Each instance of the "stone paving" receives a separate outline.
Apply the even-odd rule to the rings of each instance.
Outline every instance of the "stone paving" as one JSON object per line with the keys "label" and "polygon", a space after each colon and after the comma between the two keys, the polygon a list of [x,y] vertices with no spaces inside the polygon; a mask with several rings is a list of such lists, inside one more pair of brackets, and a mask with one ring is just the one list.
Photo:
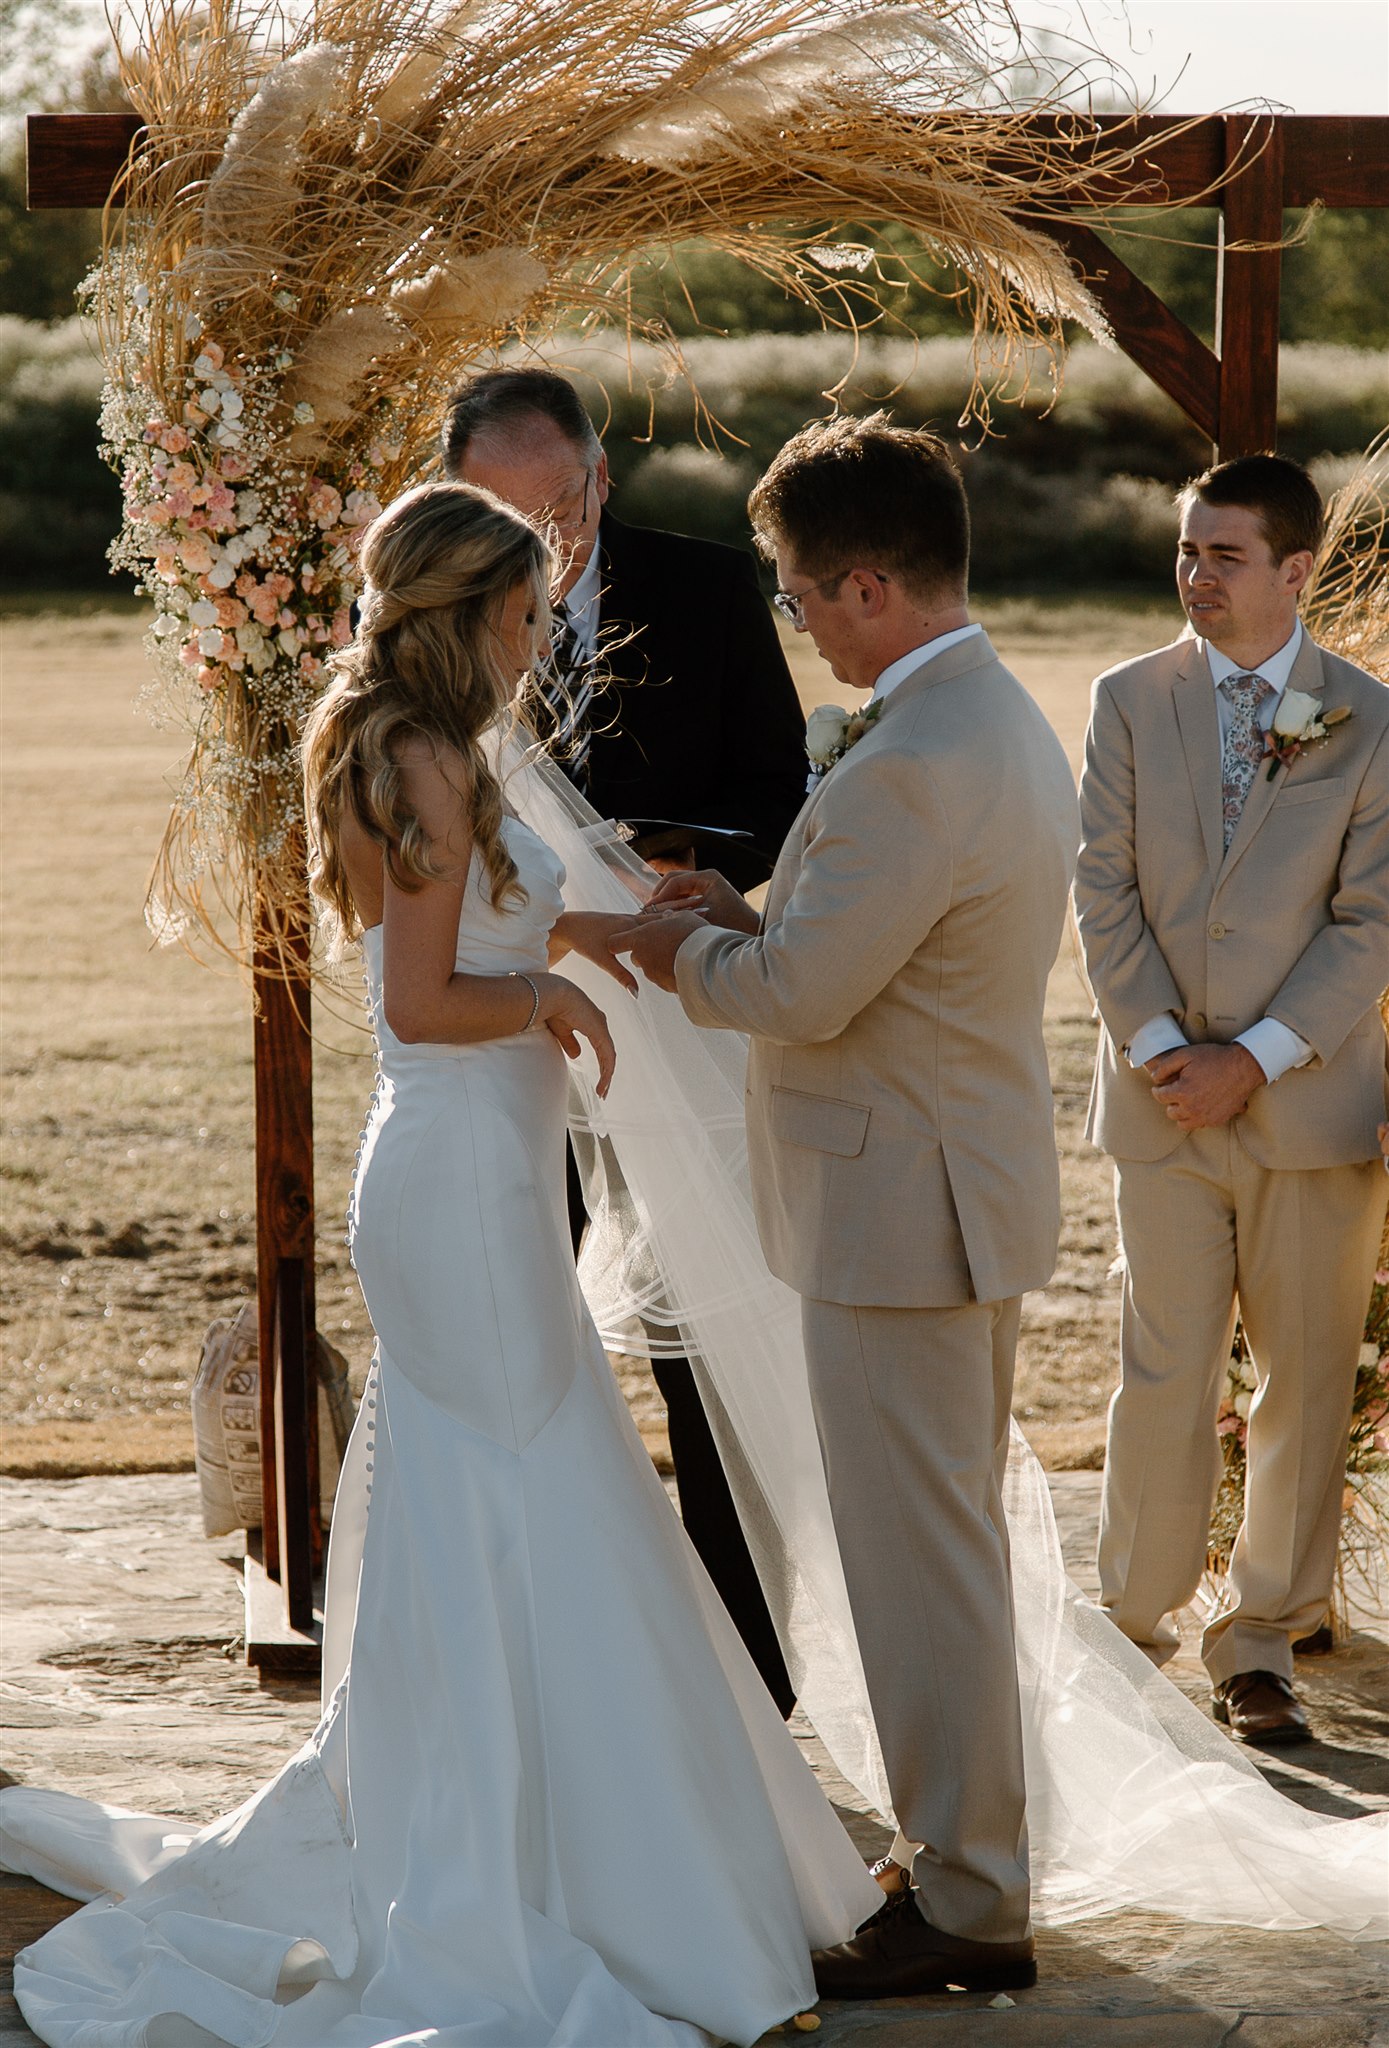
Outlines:
{"label": "stone paving", "polygon": [[[125,1806],[204,1820],[226,1810],[272,1772],[315,1722],[317,1688],[294,1680],[260,1682],[240,1661],[240,1539],[203,1540],[191,1475],[0,1483],[4,1634],[0,1681],[4,1781],[50,1785]],[[1004,2008],[979,1995],[820,2008],[818,2038],[829,2048],[1142,2048],[1389,2048],[1389,1946],[1356,1946],[1319,1934],[1264,1936],[1126,1912],[1040,1936],[1041,1983]],[[1266,1775],[1305,1805],[1336,1814],[1389,1808],[1389,1625],[1363,1616],[1364,1626],[1332,1656],[1303,1660],[1298,1673],[1320,1740],[1271,1758]],[[1090,1591],[1098,1475],[1054,1474],[1053,1491],[1070,1568]],[[0,1954],[4,1961],[70,1908],[29,1881],[0,1878]],[[886,1840],[802,1729],[806,1751],[866,1855],[879,1853]],[[0,2044],[32,2042],[7,1988],[0,1989]],[[1190,1642],[1172,1669],[1194,1698],[1206,1693]]]}

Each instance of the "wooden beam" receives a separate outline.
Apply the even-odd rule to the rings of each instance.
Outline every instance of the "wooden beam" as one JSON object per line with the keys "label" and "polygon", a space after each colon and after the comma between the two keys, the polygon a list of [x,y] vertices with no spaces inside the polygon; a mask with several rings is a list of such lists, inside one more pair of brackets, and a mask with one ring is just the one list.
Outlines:
{"label": "wooden beam", "polygon": [[1292,208],[1303,207],[1318,201],[1332,208],[1389,207],[1389,118],[1371,117],[1321,117],[1283,117],[1281,124],[1285,146],[1283,205]]}
{"label": "wooden beam", "polygon": [[[1220,365],[1217,453],[1221,460],[1276,447],[1283,189],[1283,134],[1277,117],[1225,116],[1226,152],[1232,175],[1224,190],[1218,262],[1216,344]],[[1255,248],[1236,247],[1246,243],[1272,245]]]}
{"label": "wooden beam", "polygon": [[1038,228],[1060,244],[1110,323],[1119,346],[1210,440],[1218,438],[1220,364],[1214,353],[1092,230],[1078,223],[1037,221]]}
{"label": "wooden beam", "polygon": [[26,205],[29,210],[64,208],[104,208],[126,168],[133,145],[145,132],[141,118],[132,112],[92,114],[29,115],[26,124]]}
{"label": "wooden beam", "polygon": [[[1027,124],[1034,134],[1068,142],[1080,164],[1118,143],[1133,150],[1132,164],[1099,189],[1070,194],[1071,203],[1125,206],[1215,203],[1211,193],[1226,168],[1224,117],[1035,114]],[[1389,205],[1389,122],[1382,117],[1278,116],[1286,144],[1288,175],[1285,205],[1298,207],[1320,201],[1334,207]],[[104,206],[143,127],[135,113],[33,115],[27,117],[29,208]],[[1027,168],[1004,149],[996,161],[1001,176],[1026,175]]]}

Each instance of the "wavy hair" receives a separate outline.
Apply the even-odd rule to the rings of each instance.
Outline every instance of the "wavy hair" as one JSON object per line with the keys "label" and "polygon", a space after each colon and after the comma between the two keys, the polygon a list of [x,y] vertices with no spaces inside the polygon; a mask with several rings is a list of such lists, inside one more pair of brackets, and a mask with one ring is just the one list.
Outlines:
{"label": "wavy hair", "polygon": [[393,880],[411,891],[441,875],[427,836],[403,795],[400,755],[403,742],[418,737],[461,758],[466,780],[460,791],[495,906],[525,894],[502,838],[503,794],[482,742],[488,731],[517,706],[516,679],[498,632],[507,598],[518,585],[530,585],[537,608],[537,645],[544,645],[553,554],[536,529],[489,492],[450,481],[420,486],[399,497],[369,526],[360,557],[366,580],[358,629],[352,644],[333,659],[333,680],[305,724],[303,754],[312,888],[342,939],[362,931],[342,857],[342,822],[349,808],[366,832],[383,847]]}

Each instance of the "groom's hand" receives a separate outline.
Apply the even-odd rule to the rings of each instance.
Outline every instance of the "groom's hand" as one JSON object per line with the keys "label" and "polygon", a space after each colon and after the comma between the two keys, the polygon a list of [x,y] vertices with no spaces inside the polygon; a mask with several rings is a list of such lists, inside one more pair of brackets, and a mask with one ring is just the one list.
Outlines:
{"label": "groom's hand", "polygon": [[653,893],[646,907],[646,915],[667,914],[676,909],[699,909],[709,922],[723,928],[753,934],[759,930],[759,918],[744,896],[715,869],[692,869],[669,874]]}
{"label": "groom's hand", "polygon": [[612,935],[607,943],[615,955],[626,953],[654,985],[668,992],[676,993],[675,960],[681,945],[694,933],[708,928],[705,917],[690,911],[681,911],[662,916],[645,917],[640,923]]}

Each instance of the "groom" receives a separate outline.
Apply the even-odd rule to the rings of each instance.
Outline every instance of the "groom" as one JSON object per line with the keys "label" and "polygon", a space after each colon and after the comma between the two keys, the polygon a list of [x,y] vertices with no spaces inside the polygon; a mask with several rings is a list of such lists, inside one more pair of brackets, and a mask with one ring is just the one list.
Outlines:
{"label": "groom", "polygon": [[1073,780],[1056,736],[967,614],[968,514],[961,482],[944,444],[879,416],[811,425],[783,448],[749,500],[759,547],[776,562],[779,606],[866,705],[790,830],[760,919],[712,872],[666,880],[652,916],[614,941],[700,1025],[749,1034],[748,1137],[757,1220],[770,1269],[800,1294],[810,1388],[857,1637],[901,1836],[916,1846],[912,1879],[854,1939],[815,1958],[821,1996],[870,1997],[1033,1983],[1022,1753],[1005,1524],[1000,1501],[1021,1293],[1049,1280],[1058,1240],[1059,1190],[1042,1014],[1046,977],[1057,952],[1078,833]]}

